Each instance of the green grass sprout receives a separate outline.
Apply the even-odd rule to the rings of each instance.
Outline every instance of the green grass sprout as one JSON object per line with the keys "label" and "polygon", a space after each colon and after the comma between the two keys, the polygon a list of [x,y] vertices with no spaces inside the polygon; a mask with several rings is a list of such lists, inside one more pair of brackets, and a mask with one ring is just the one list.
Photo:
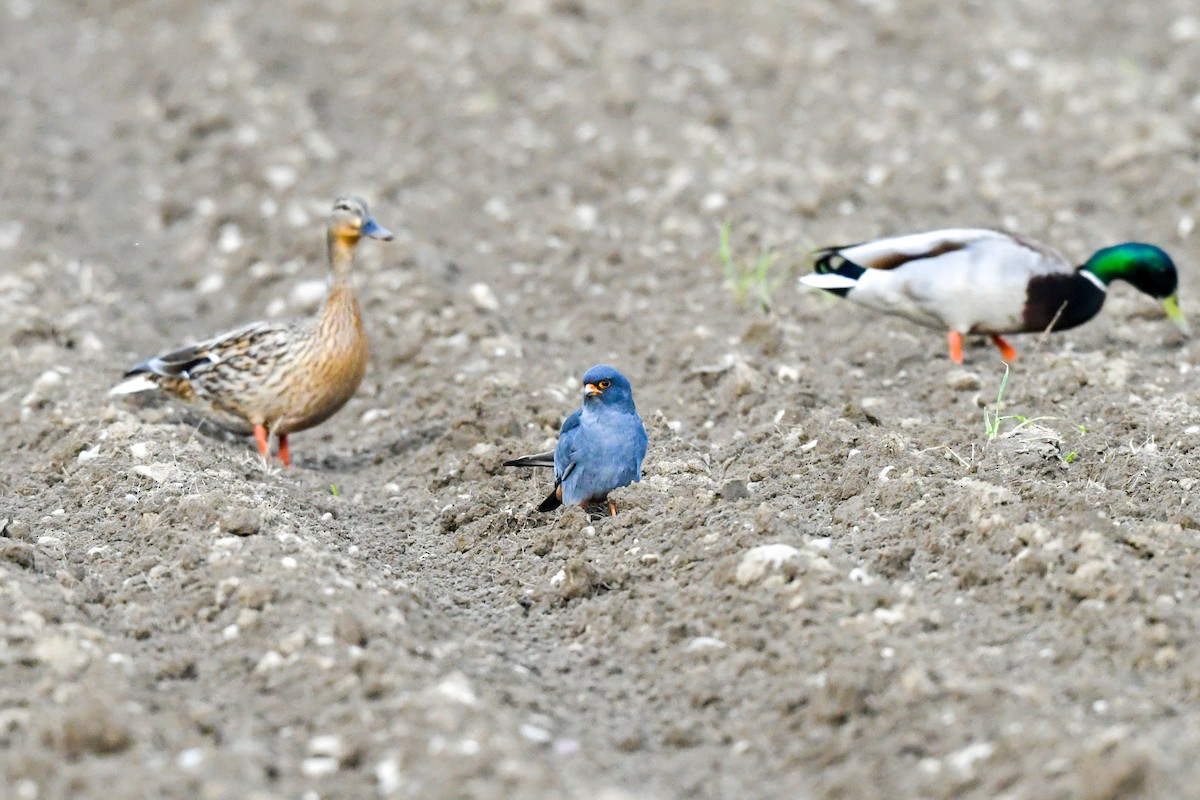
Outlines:
{"label": "green grass sprout", "polygon": [[[993,409],[984,407],[985,430],[989,441],[994,440],[1002,435],[1010,436],[1015,434],[1024,428],[1040,421],[1056,419],[1050,416],[1027,417],[1022,415],[1001,415],[1001,409],[1004,395],[1010,379],[1010,371],[1009,366],[1005,364],[1004,374],[1001,381]],[[1008,421],[1017,421],[1017,425],[1009,431],[1002,432],[1003,423]]]}
{"label": "green grass sprout", "polygon": [[781,254],[765,248],[761,249],[757,260],[740,261],[733,256],[731,242],[732,223],[727,221],[720,227],[718,252],[727,284],[737,303],[744,307],[752,301],[764,312],[769,313],[771,297],[787,278],[788,272],[787,268],[777,272],[776,268]]}

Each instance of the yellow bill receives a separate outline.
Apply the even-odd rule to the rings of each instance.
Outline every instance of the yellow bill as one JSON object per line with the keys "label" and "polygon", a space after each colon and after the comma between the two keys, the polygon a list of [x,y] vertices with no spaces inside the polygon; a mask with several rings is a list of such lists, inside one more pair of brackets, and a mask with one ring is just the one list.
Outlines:
{"label": "yellow bill", "polygon": [[1162,301],[1162,305],[1168,318],[1186,335],[1191,335],[1190,327],[1184,315],[1179,306],[1177,294],[1173,294]]}

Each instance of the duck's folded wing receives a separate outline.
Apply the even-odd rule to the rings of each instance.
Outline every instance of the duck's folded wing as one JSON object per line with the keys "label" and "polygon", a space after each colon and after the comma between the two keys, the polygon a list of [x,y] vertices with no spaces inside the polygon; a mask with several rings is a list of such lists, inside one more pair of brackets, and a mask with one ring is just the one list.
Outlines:
{"label": "duck's folded wing", "polygon": [[126,378],[141,374],[151,374],[163,377],[189,379],[194,372],[237,356],[252,353],[263,353],[274,345],[286,345],[295,326],[277,323],[258,322],[228,332],[214,338],[147,359],[126,372]]}
{"label": "duck's folded wing", "polygon": [[990,229],[944,229],[883,239],[846,246],[829,248],[817,252],[814,256],[817,272],[840,273],[844,261],[865,269],[889,270],[917,261],[934,258],[968,248],[987,240],[1012,242],[1012,238],[1002,232]]}

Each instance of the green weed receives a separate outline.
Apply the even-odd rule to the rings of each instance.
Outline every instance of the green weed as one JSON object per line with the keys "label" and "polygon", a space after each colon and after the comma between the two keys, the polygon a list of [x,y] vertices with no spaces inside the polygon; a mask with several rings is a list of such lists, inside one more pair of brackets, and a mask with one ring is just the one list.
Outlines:
{"label": "green weed", "polygon": [[1010,421],[1016,421],[1017,425],[1010,430],[1003,432],[1004,436],[1012,436],[1027,426],[1040,421],[1055,419],[1049,416],[1028,417],[1021,415],[1001,415],[1001,408],[1003,399],[1010,377],[1009,367],[1005,363],[1005,368],[993,409],[984,408],[985,430],[989,441],[994,440],[1002,435],[1002,429],[1004,423]]}
{"label": "green weed", "polygon": [[728,287],[739,305],[746,306],[752,301],[764,312],[769,312],[771,296],[788,277],[788,269],[776,271],[780,253],[762,248],[756,260],[739,261],[733,255],[730,241],[732,222],[725,222],[720,228],[718,253]]}

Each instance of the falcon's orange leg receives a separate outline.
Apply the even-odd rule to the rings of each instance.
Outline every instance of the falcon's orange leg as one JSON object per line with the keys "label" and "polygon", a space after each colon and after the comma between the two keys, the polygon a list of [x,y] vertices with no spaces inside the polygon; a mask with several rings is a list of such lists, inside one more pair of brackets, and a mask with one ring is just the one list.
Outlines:
{"label": "falcon's orange leg", "polygon": [[948,338],[950,359],[955,363],[961,365],[963,362],[963,334],[951,330],[948,334]]}
{"label": "falcon's orange leg", "polygon": [[609,515],[615,517],[617,514],[617,508],[615,502],[610,500],[608,503]]}
{"label": "falcon's orange leg", "polygon": [[287,435],[281,435],[278,437],[279,443],[278,454],[284,467],[290,467],[290,453]]}
{"label": "falcon's orange leg", "polygon": [[254,426],[254,436],[260,453],[264,459],[269,462],[270,454],[267,428],[262,424]]}
{"label": "falcon's orange leg", "polygon": [[999,335],[991,335],[991,339],[996,346],[1001,350],[1002,358],[1006,363],[1012,363],[1017,357],[1017,351]]}

